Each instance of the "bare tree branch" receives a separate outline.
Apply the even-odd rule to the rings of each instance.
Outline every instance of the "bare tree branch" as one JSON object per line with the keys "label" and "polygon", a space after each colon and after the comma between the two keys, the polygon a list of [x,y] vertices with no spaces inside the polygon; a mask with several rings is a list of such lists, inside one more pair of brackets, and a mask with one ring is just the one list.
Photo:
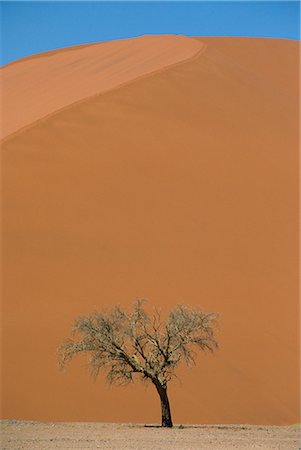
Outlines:
{"label": "bare tree branch", "polygon": [[[105,370],[108,382],[122,384],[133,382],[136,374],[143,380],[149,380],[155,385],[161,399],[162,404],[170,414],[166,391],[166,387],[172,376],[176,376],[173,371],[182,359],[188,364],[195,364],[196,350],[208,351],[213,352],[218,346],[215,336],[217,329],[217,315],[212,313],[205,313],[197,309],[190,309],[182,305],[176,306],[169,314],[167,319],[163,324],[160,312],[156,310],[150,318],[143,306],[144,301],[139,299],[135,302],[131,313],[125,312],[118,306],[108,312],[94,312],[88,315],[77,318],[72,329],[72,337],[64,342],[59,349],[59,363],[62,368],[79,353],[85,353],[88,357],[88,366],[93,377],[97,377],[100,370]],[[171,419],[165,423],[171,423]]]}

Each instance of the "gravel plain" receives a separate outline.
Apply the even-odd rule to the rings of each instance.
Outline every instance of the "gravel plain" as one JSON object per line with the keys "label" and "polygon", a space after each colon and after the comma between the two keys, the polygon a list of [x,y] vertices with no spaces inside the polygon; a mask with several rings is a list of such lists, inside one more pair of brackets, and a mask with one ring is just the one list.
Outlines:
{"label": "gravel plain", "polygon": [[29,450],[76,449],[149,450],[228,450],[236,449],[243,450],[247,449],[274,450],[298,450],[300,446],[300,429],[298,425],[288,426],[223,425],[177,425],[172,429],[163,429],[158,426],[152,425],[145,426],[141,425],[98,423],[48,423],[25,421],[1,421],[1,450]]}

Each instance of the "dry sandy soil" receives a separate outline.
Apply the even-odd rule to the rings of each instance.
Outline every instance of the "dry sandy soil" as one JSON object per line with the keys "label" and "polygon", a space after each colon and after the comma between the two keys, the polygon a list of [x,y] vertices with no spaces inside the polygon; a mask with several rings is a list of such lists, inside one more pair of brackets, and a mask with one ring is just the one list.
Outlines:
{"label": "dry sandy soil", "polygon": [[36,449],[40,450],[53,449],[80,449],[153,450],[224,450],[228,449],[293,450],[298,449],[299,429],[295,426],[257,426],[245,425],[185,426],[181,429],[177,426],[171,430],[163,429],[156,427],[146,427],[139,425],[88,423],[49,423],[14,421],[2,421],[2,450]]}

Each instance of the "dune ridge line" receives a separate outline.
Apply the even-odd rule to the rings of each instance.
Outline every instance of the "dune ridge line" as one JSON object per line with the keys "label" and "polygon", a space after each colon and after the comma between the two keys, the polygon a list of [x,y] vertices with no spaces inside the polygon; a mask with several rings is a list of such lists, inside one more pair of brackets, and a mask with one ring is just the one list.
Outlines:
{"label": "dune ridge line", "polygon": [[22,131],[32,124],[74,104],[103,93],[110,91],[142,77],[149,76],[195,57],[205,50],[206,45],[196,39],[183,36],[165,35],[161,36],[145,36],[124,40],[112,41],[73,48],[68,48],[51,52],[47,55],[42,54],[8,65],[1,69],[2,87],[2,124],[0,137],[3,141],[17,132]]}

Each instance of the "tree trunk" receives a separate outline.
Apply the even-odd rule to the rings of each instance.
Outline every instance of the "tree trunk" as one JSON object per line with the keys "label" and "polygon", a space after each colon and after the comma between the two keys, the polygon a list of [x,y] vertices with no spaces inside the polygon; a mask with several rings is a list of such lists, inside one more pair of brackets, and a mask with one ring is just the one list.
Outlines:
{"label": "tree trunk", "polygon": [[173,425],[171,415],[170,406],[168,397],[167,392],[167,387],[163,385],[159,382],[154,382],[155,386],[160,397],[161,404],[162,420],[162,427],[173,427]]}

